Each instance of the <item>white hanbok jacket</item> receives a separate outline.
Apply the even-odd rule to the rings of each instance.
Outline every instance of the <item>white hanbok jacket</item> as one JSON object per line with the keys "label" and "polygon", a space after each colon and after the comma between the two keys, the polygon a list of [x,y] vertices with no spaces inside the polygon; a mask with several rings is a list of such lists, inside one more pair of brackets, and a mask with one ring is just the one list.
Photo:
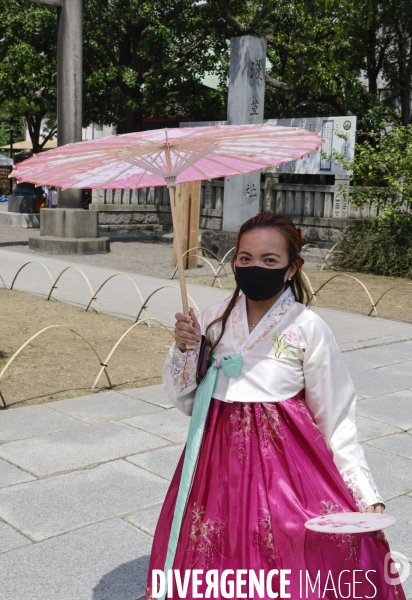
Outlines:
{"label": "white hanbok jacket", "polygon": [[[382,501],[365,459],[363,450],[358,441],[355,420],[356,393],[351,379],[331,330],[319,316],[305,306],[296,301],[291,288],[287,289],[250,334],[248,327],[245,295],[240,296],[227,322],[225,332],[214,353],[216,359],[231,354],[241,354],[243,360],[240,376],[236,379],[227,377],[219,368],[213,397],[224,402],[279,402],[292,398],[305,388],[306,403],[311,412],[337,467],[360,510],[372,504]],[[163,369],[163,382],[169,398],[184,414],[191,415],[197,385],[196,381],[197,349],[181,352],[174,343],[168,352]],[[206,335],[206,327],[223,313],[227,305],[227,301],[210,306],[202,311],[198,318],[202,334]],[[221,330],[221,322],[207,330],[207,337],[213,344]]]}

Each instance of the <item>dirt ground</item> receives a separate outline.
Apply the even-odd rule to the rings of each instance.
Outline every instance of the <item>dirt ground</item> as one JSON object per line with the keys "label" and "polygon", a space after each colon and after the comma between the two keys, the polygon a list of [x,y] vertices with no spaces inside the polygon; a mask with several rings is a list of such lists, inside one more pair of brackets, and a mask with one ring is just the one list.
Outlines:
{"label": "dirt ground", "polygon": [[[45,332],[31,342],[13,362],[0,381],[0,389],[8,405],[14,407],[45,402],[90,394],[93,383],[100,369],[100,362],[86,342],[74,333],[62,328],[53,328]],[[83,309],[55,301],[48,302],[37,296],[20,292],[0,289],[0,304],[3,317],[0,321],[0,372],[10,358],[24,342],[37,332],[50,325],[65,325],[82,334],[96,349],[103,363],[119,338],[134,322],[110,315],[87,312]],[[161,368],[167,351],[173,341],[172,333],[162,328],[137,325],[121,343],[108,364],[108,370],[114,389],[118,390],[156,384],[161,382]],[[108,382],[103,372],[95,391],[109,390]]]}

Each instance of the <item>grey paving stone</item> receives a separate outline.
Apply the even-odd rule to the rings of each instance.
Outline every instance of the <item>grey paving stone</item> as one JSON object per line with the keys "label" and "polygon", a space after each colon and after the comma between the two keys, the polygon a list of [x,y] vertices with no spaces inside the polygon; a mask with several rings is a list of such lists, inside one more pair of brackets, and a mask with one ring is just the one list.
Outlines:
{"label": "grey paving stone", "polygon": [[154,536],[155,531],[161,510],[161,505],[150,509],[129,515],[125,519],[142,530],[149,535]]}
{"label": "grey paving stone", "polygon": [[390,453],[367,443],[363,445],[367,462],[376,483],[378,489],[384,501],[391,499],[403,494],[406,494],[412,491],[412,474],[411,461],[405,458]]}
{"label": "grey paving stone", "polygon": [[132,389],[124,390],[123,389],[121,393],[132,397],[137,398],[149,403],[166,408],[172,408],[174,405],[170,401],[165,391],[163,384],[159,384],[157,385]]}
{"label": "grey paving stone", "polygon": [[391,367],[385,367],[385,368],[365,370],[352,373],[352,379],[358,393],[363,396],[372,397],[391,393],[412,387],[412,373],[408,375],[396,373],[391,371]]}
{"label": "grey paving stone", "polygon": [[358,438],[360,442],[362,442],[373,439],[401,432],[399,428],[387,424],[373,419],[358,415],[356,417],[356,423],[358,434]]}
{"label": "grey paving stone", "polygon": [[176,443],[182,443],[186,442],[188,429],[190,420],[187,416],[177,409],[170,409],[170,410],[150,415],[136,417],[124,420],[122,422],[155,434]]}
{"label": "grey paving stone", "polygon": [[404,341],[406,342],[395,343],[397,344],[392,344],[387,347],[390,351],[398,354],[411,355],[412,355],[412,341]]}
{"label": "grey paving stone", "polygon": [[410,358],[402,353],[396,353],[395,348],[398,344],[387,345],[371,348],[362,349],[343,353],[344,361],[359,362],[363,364],[369,364],[371,368],[381,366],[390,365],[406,361]]}
{"label": "grey paving stone", "polygon": [[402,429],[406,430],[412,427],[412,391],[408,390],[404,390],[373,398],[363,399],[357,405],[357,414],[371,418],[393,425]]}
{"label": "grey paving stone", "polygon": [[412,498],[408,496],[400,496],[392,500],[389,500],[386,504],[386,512],[396,517],[397,523],[392,527],[385,530],[385,534],[390,544],[392,550],[400,552],[403,554],[412,562]]}
{"label": "grey paving stone", "polygon": [[[0,521],[0,553],[6,552],[14,549],[31,543],[29,539],[18,532],[12,527],[6,523]],[[0,595],[1,593],[1,586],[0,588]],[[1,574],[0,577],[1,580]]]}
{"label": "grey paving stone", "polygon": [[109,421],[118,420],[143,414],[155,412],[163,409],[161,408],[116,392],[107,392],[59,401],[53,403],[52,408],[68,415],[89,423],[99,423]]}
{"label": "grey paving stone", "polygon": [[95,522],[129,513],[139,508],[149,507],[163,501],[169,485],[167,481],[123,460],[118,460],[90,469],[85,469],[58,476],[50,477],[0,490],[0,516],[8,523],[35,541],[40,541]]}
{"label": "grey paving stone", "polygon": [[176,446],[171,446],[157,450],[156,450],[127,457],[127,460],[171,481],[182,453],[184,446],[183,444]]}
{"label": "grey paving stone", "polygon": [[[374,446],[382,449],[386,451],[391,452],[412,460],[412,436],[405,432],[387,436],[383,438],[371,440],[369,443]],[[412,462],[410,468],[412,471]]]}
{"label": "grey paving stone", "polygon": [[0,459],[0,488],[6,487],[12,485],[23,482],[35,480],[36,478],[32,475],[20,469],[4,460]]}
{"label": "grey paving stone", "polygon": [[[342,354],[343,358],[350,374],[372,369],[377,367],[378,365],[376,364],[352,357],[353,352],[349,352],[351,353],[346,353]],[[408,357],[404,357],[405,359]]]}
{"label": "grey paving stone", "polygon": [[[75,469],[104,462],[140,452],[164,446],[166,442],[162,439],[144,431],[129,426],[122,422],[111,422],[80,427],[66,431],[8,443],[0,446],[0,456],[38,476],[43,476]],[[158,413],[148,416],[154,418]]]}
{"label": "grey paving stone", "polygon": [[390,376],[395,375],[412,375],[412,360],[408,360],[403,362],[397,363],[377,369],[386,373]]}
{"label": "grey paving stone", "polygon": [[92,525],[67,534],[0,555],[1,590],[0,595],[1,600],[135,600],[144,594],[152,538],[132,525],[118,518],[108,521]]}
{"label": "grey paving stone", "polygon": [[0,411],[0,440],[2,442],[27,438],[33,436],[65,430],[75,427],[87,426],[78,420],[53,410],[47,406],[36,405]]}

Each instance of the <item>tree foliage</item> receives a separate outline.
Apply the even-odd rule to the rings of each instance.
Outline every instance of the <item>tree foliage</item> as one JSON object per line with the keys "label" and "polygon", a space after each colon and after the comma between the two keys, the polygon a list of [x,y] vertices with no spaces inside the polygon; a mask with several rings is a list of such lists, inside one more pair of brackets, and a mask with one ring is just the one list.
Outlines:
{"label": "tree foliage", "polygon": [[[33,145],[34,152],[38,152],[55,131],[57,63],[56,55],[57,19],[56,10],[48,7],[35,5],[25,0],[0,0],[0,106],[2,115],[12,115],[16,122],[20,116],[25,118]],[[43,119],[47,116],[50,126],[46,128],[44,140],[39,141]]]}
{"label": "tree foliage", "polygon": [[[276,0],[208,0],[202,3],[189,0],[84,0],[84,123],[116,123],[120,133],[139,130],[145,127],[144,120],[149,117],[188,116],[195,120],[225,118],[228,68],[228,41],[231,37],[249,34],[267,39],[269,66],[266,77],[265,118],[356,114],[364,131],[378,130],[382,119],[407,125],[411,119],[409,102],[412,86],[412,4],[410,0]],[[1,19],[0,24],[0,105],[4,110],[26,117],[35,150],[39,148],[40,124],[46,113],[54,126],[56,107],[56,10],[24,0],[0,0]],[[202,78],[209,71],[220,76],[221,85],[216,91],[201,84]],[[378,80],[383,75],[388,90],[378,98]],[[358,78],[364,73],[366,85]]]}
{"label": "tree foliage", "polygon": [[[335,115],[339,114],[358,115],[363,130],[374,130],[379,128],[382,118],[407,125],[411,121],[410,108],[407,100],[410,96],[412,73],[412,3],[408,0],[323,0],[269,0],[240,3],[236,0],[215,0],[216,9],[220,5],[222,14],[233,34],[240,35],[249,33],[265,37],[268,44],[268,56],[272,65],[266,75],[266,116],[271,118],[284,117]],[[388,91],[378,98],[378,80],[383,75]],[[366,87],[359,79],[360,72],[366,76]]]}
{"label": "tree foliage", "polygon": [[171,0],[164,2],[149,0],[85,0],[85,86],[86,92],[85,113],[86,119],[105,123],[116,122],[119,133],[141,130],[144,117],[161,117],[177,115],[189,115],[194,118],[212,118],[225,117],[225,99],[223,90],[217,91],[201,86],[201,80],[206,72],[216,70],[223,75],[222,54],[227,53],[227,45],[221,23],[209,5],[199,6],[191,0]]}

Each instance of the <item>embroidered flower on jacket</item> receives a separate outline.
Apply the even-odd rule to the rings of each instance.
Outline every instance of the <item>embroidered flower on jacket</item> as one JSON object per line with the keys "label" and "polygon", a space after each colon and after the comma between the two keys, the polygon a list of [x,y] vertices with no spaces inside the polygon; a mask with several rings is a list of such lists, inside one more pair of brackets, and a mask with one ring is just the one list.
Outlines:
{"label": "embroidered flower on jacket", "polygon": [[273,356],[276,358],[283,356],[287,357],[292,356],[296,358],[301,358],[306,347],[300,345],[298,335],[289,329],[279,334],[275,333],[272,337],[273,345],[269,356]]}
{"label": "embroidered flower on jacket", "polygon": [[297,334],[293,331],[290,329],[288,329],[283,332],[283,336],[289,341],[287,342],[298,342],[299,339]]}

